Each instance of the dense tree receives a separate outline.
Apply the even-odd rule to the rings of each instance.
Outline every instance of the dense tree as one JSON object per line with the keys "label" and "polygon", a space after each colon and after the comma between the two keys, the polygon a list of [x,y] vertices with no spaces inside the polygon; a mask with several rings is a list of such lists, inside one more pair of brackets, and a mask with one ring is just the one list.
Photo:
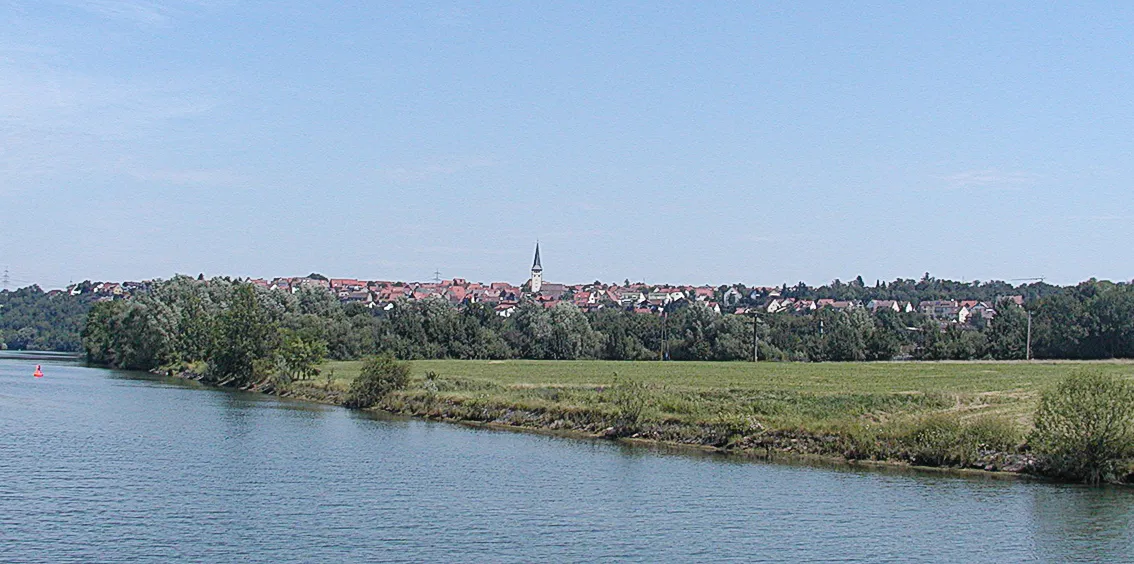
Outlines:
{"label": "dense tree", "polygon": [[591,327],[587,318],[575,305],[567,302],[561,302],[549,309],[549,321],[551,329],[548,341],[548,348],[549,358],[556,359],[573,359],[596,358],[601,337]]}
{"label": "dense tree", "polygon": [[[271,291],[224,278],[201,280],[180,276],[135,293],[127,299],[101,302],[89,310],[81,342],[91,361],[141,370],[176,364],[205,362],[212,380],[248,385],[273,373],[286,379],[308,375],[313,358],[353,359],[384,353],[403,359],[448,358],[477,359],[511,358],[644,360],[662,358],[666,350],[673,360],[750,360],[753,323],[749,317],[714,311],[701,302],[680,301],[666,306],[664,313],[639,313],[612,306],[585,313],[569,303],[522,302],[508,319],[500,316],[490,307],[476,303],[456,306],[443,299],[401,300],[381,309],[342,303],[323,287],[300,288],[294,293]],[[915,359],[1022,359],[1027,341],[1027,312],[1015,303],[1003,299],[996,303],[996,317],[967,326],[931,320],[920,314],[858,308],[763,314],[758,319],[762,359],[823,361]],[[1029,285],[1037,297],[1026,305],[1032,316],[1034,350],[1036,358],[1089,358],[1134,357],[1134,291],[1129,284],[1091,281],[1070,288]],[[781,289],[783,293],[814,297],[897,299],[1008,292],[1014,288],[1001,282],[957,283],[926,276],[919,280],[900,280],[868,286],[859,278],[818,288],[801,285]],[[28,307],[66,309],[35,288],[4,294],[3,336],[8,346],[39,347],[53,327],[26,322]]]}
{"label": "dense tree", "polygon": [[738,315],[723,315],[714,319],[711,328],[712,344],[711,351],[713,360],[747,360],[752,357],[753,327],[751,320]]}
{"label": "dense tree", "polygon": [[162,365],[172,359],[177,336],[175,321],[167,305],[158,301],[147,300],[127,302],[111,323],[110,330],[113,345],[116,352],[116,366],[129,369],[148,369]]}
{"label": "dense tree", "polygon": [[1034,307],[1036,311],[1033,321],[1033,335],[1035,355],[1040,358],[1087,358],[1087,352],[1082,345],[1089,338],[1091,330],[1088,317],[1083,302],[1070,293],[1053,296],[1037,303]]}
{"label": "dense tree", "polygon": [[1134,358],[1134,286],[1097,281],[1093,279],[1040,299],[1034,305],[1033,328],[1035,356],[1039,358]]}
{"label": "dense tree", "polygon": [[666,321],[660,315],[642,315],[612,307],[602,309],[589,315],[590,324],[601,336],[600,357],[609,360],[656,360],[661,358],[664,325]]}
{"label": "dense tree", "polygon": [[539,359],[568,359],[593,358],[597,356],[601,340],[600,335],[593,331],[585,315],[574,305],[562,302],[549,309],[537,302],[529,302],[520,305],[509,321],[506,335],[523,357]]}
{"label": "dense tree", "polygon": [[864,337],[864,353],[865,359],[871,361],[890,360],[899,355],[905,343],[908,332],[898,313],[884,308],[876,313],[871,321],[871,326]]}
{"label": "dense tree", "polygon": [[117,365],[117,350],[111,324],[113,319],[117,317],[125,306],[125,302],[119,301],[106,301],[97,303],[90,309],[87,321],[81,333],[82,344],[89,360],[97,364]]}
{"label": "dense tree", "polygon": [[713,356],[714,321],[717,314],[700,304],[696,304],[677,309],[673,314],[668,316],[669,349],[671,358],[675,360],[711,360]]}
{"label": "dense tree", "polygon": [[818,314],[825,318],[826,330],[820,341],[820,352],[817,360],[848,361],[855,361],[866,360],[866,343],[868,335],[873,329],[873,322],[865,311],[861,310],[841,311],[837,312],[829,309],[824,309]]}
{"label": "dense tree", "polygon": [[76,352],[82,349],[80,333],[92,303],[91,296],[73,296],[65,292],[45,293],[37,286],[30,286],[13,291],[0,291],[0,348]]}
{"label": "dense tree", "polygon": [[285,330],[281,332],[281,341],[278,356],[282,369],[282,374],[287,381],[299,379],[310,379],[318,374],[317,365],[327,356],[327,347],[325,342],[316,338],[306,337],[294,331]]}
{"label": "dense tree", "polygon": [[1007,360],[1016,359],[1022,359],[1026,358],[1028,315],[1026,311],[1005,300],[997,306],[998,315],[989,323],[985,333],[987,341],[985,346],[986,356],[991,358]]}
{"label": "dense tree", "polygon": [[258,300],[256,288],[249,284],[239,284],[234,287],[227,303],[222,308],[215,323],[213,344],[204,356],[209,364],[208,378],[212,381],[239,385],[250,384],[267,375],[260,372],[261,362],[271,358],[278,343],[277,324],[270,311]]}

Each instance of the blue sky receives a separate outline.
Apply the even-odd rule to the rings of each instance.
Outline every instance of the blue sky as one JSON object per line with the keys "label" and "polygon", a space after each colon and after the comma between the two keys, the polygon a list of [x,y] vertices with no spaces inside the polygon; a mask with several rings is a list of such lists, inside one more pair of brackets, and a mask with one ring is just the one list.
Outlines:
{"label": "blue sky", "polygon": [[1078,6],[974,3],[931,8],[894,4],[591,3],[247,2],[235,0],[0,0],[0,264],[17,282],[59,287],[71,280],[169,277],[175,273],[246,276],[307,274],[410,280],[458,276],[481,281],[526,279],[534,241],[540,239],[546,279],[563,282],[641,280],[656,282],[769,284],[905,278],[1008,279],[1044,276],[1054,283],[1134,278],[1134,57],[1134,10],[1106,2]]}

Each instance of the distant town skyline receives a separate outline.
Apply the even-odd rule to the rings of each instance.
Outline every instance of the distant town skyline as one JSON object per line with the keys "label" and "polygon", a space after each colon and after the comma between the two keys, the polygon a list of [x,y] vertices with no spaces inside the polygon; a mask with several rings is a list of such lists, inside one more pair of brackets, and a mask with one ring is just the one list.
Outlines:
{"label": "distant town skyline", "polygon": [[[520,285],[530,280],[537,266],[542,282],[542,267],[538,240],[536,240],[534,261],[522,277],[475,277],[436,268],[425,276],[414,278],[385,275],[366,276],[349,273],[324,271],[317,268],[306,269],[300,268],[303,272],[279,273],[219,273],[181,271],[159,275],[124,277],[87,277],[70,278],[64,283],[46,284],[27,278],[25,274],[0,267],[0,289],[14,289],[35,284],[44,289],[59,289],[85,281],[102,282],[113,282],[167,279],[177,275],[214,277],[223,276],[245,279],[267,279],[306,276],[310,274],[316,274],[330,278],[347,278],[363,280],[381,280],[411,283],[426,283],[432,281],[459,279],[482,283],[507,282]],[[865,285],[872,286],[877,282],[891,282],[898,278],[917,280],[928,274],[934,278],[964,282],[983,282],[1000,281],[1018,285],[1041,281],[1057,285],[1071,285],[1087,280],[1093,277],[1066,282],[1053,280],[1043,275],[1017,278],[997,277],[980,278],[939,276],[931,271],[918,274],[886,278],[872,277],[861,274],[834,277],[824,281],[792,280],[775,281],[742,279],[732,280],[671,280],[636,278],[631,276],[599,277],[582,279],[562,278],[554,276],[546,281],[565,284],[585,284],[596,281],[611,284],[618,284],[627,280],[634,284],[643,283],[651,285],[708,286],[715,287],[738,284],[754,287],[780,287],[784,285],[793,286],[801,282],[816,287],[830,284],[836,280],[847,283],[861,276]],[[1133,282],[1128,279],[1110,279],[1096,276],[1092,278],[1111,280],[1117,282]]]}
{"label": "distant town skyline", "polygon": [[[519,286],[529,282],[538,271],[541,283],[584,285],[597,281],[604,284],[619,285],[628,281],[632,284],[646,284],[652,286],[709,286],[716,287],[740,284],[750,287],[772,287],[793,286],[801,282],[813,287],[828,285],[837,280],[848,284],[861,275],[865,286],[872,286],[879,282],[891,282],[899,278],[907,280],[918,280],[927,274],[937,279],[965,282],[1006,282],[1017,286],[1037,282],[1045,282],[1056,285],[1071,285],[1088,279],[1064,283],[1041,276],[1011,279],[1007,278],[953,278],[946,276],[938,276],[931,272],[891,278],[874,278],[859,274],[822,281],[795,280],[771,281],[738,280],[704,281],[644,279],[631,277],[603,277],[584,279],[559,278],[554,276],[544,280],[539,246],[537,242],[534,258],[523,277],[506,277],[478,278],[436,269],[427,276],[412,278],[392,276],[364,276],[350,273],[328,272],[317,269],[307,269],[303,272],[233,274],[235,273],[177,272],[160,275],[125,277],[121,278],[83,277],[70,279],[65,283],[56,285],[44,284],[18,276],[7,269],[0,268],[0,289],[14,289],[35,284],[46,290],[60,289],[86,281],[97,282],[116,282],[167,279],[177,276],[233,277],[243,279],[270,280],[286,278],[303,278],[313,273],[331,279],[353,279],[365,281],[385,281],[407,283],[424,283],[457,280],[480,283],[505,282]],[[1114,282],[1132,282],[1131,280],[1115,279]]]}
{"label": "distant town skyline", "polygon": [[987,5],[627,4],[588,2],[567,6],[527,4],[278,2],[270,5],[206,0],[9,0],[0,4],[0,262],[16,285],[65,286],[69,281],[167,278],[177,273],[249,277],[309,273],[412,281],[442,274],[484,281],[525,279],[535,238],[541,241],[548,281],[637,280],[686,284],[822,284],[859,275],[870,282],[923,276],[962,280],[1044,278],[1055,284],[1134,278],[1134,127],[1128,87],[1134,74],[1134,6],[1111,4],[1036,6],[1027,2]]}

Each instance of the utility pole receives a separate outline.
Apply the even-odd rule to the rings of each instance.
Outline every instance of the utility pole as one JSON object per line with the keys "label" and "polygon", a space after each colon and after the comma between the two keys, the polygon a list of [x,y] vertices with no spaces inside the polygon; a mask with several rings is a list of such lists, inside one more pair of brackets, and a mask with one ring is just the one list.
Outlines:
{"label": "utility pole", "polygon": [[668,341],[668,313],[663,306],[662,310],[663,324],[663,345],[661,353],[661,360],[664,361],[669,360]]}
{"label": "utility pole", "polygon": [[[1032,316],[1031,312],[1024,309],[1027,314],[1027,326],[1026,349],[1026,360],[1031,360],[1031,334]],[[1041,277],[1012,279],[1009,281],[1034,282],[1038,282],[1042,284],[1045,280],[1045,276],[1039,276]]]}
{"label": "utility pole", "polygon": [[757,320],[757,318],[754,314],[753,319],[753,361],[754,363],[758,362],[759,358],[758,353],[758,346],[759,342]]}
{"label": "utility pole", "polygon": [[752,359],[755,364],[759,360],[758,353],[758,346],[759,342],[758,331],[758,314],[754,312],[751,314],[753,322],[753,340],[752,345],[753,349],[753,353]]}
{"label": "utility pole", "polygon": [[1025,310],[1027,314],[1027,325],[1026,348],[1026,360],[1030,361],[1032,357],[1031,348],[1032,324],[1032,316],[1031,312]]}

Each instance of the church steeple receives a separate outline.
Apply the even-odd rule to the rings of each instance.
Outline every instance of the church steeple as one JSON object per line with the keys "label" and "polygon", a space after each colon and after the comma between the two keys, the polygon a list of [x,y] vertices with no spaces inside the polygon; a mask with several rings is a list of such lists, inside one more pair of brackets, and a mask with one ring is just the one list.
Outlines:
{"label": "church steeple", "polygon": [[542,285],[542,267],[540,261],[539,243],[537,242],[535,250],[535,255],[531,272],[531,293],[538,293]]}

